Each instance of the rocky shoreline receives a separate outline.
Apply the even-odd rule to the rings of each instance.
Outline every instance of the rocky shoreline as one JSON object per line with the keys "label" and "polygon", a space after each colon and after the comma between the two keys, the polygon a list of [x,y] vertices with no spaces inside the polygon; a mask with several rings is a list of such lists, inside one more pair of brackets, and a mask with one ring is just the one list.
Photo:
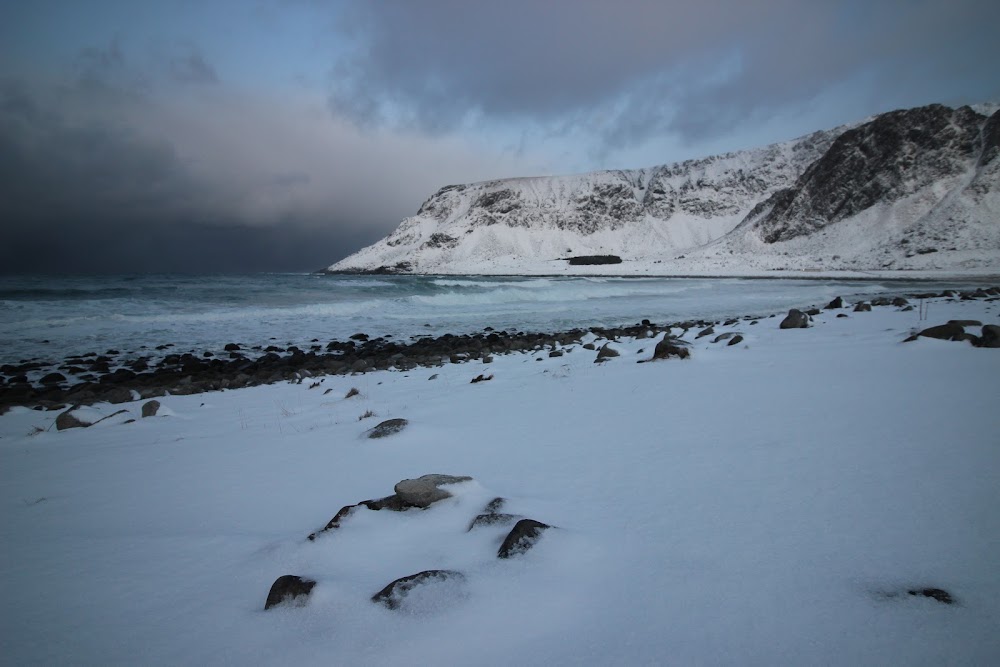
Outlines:
{"label": "rocky shoreline", "polygon": [[[583,343],[583,338],[591,333],[599,340],[615,340],[619,338],[652,338],[672,330],[696,330],[701,336],[712,325],[730,325],[740,321],[756,324],[762,316],[745,315],[717,321],[697,320],[657,324],[647,320],[628,326],[589,328],[550,333],[493,330],[490,326],[475,334],[414,337],[405,342],[358,333],[343,341],[335,340],[324,343],[315,338],[307,349],[274,345],[246,347],[238,343],[227,344],[221,354],[210,351],[175,353],[172,345],[161,346],[147,355],[123,354],[116,350],[69,357],[56,364],[35,359],[0,366],[0,415],[14,406],[26,406],[40,410],[59,410],[71,406],[107,402],[115,404],[168,395],[185,395],[288,381],[309,383],[311,388],[320,388],[321,376],[353,374],[392,369],[400,371],[439,367],[449,363],[491,363],[495,355],[516,353],[557,356],[579,349],[596,349],[594,342]],[[933,298],[964,300],[1000,300],[1000,286],[966,291],[947,290],[940,293],[916,293],[893,297],[880,296],[866,300],[872,306],[914,308],[908,301]],[[807,314],[820,312],[816,305],[802,310]],[[29,373],[39,378],[29,381]]]}

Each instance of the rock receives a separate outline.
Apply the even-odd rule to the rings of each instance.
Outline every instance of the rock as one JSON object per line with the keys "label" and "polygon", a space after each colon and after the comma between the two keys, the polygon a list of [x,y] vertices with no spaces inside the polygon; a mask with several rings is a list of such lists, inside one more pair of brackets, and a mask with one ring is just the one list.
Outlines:
{"label": "rock", "polygon": [[954,600],[948,591],[937,588],[922,588],[909,590],[906,592],[912,596],[919,596],[928,597],[945,604],[953,604]]}
{"label": "rock", "polygon": [[558,350],[553,350],[549,352],[548,356],[550,357],[548,358],[554,358],[561,357],[564,355],[564,351],[561,349],[556,349]]}
{"label": "rock", "polygon": [[320,530],[310,534],[307,539],[311,541],[314,541],[318,534],[339,528],[343,519],[347,518],[351,514],[361,505],[361,503],[353,505],[349,505],[342,507],[328,523]]}
{"label": "rock", "polygon": [[737,345],[740,343],[744,340],[742,336],[740,335],[736,335],[736,336],[732,338],[728,344],[728,346],[732,346]]}
{"label": "rock", "polygon": [[473,378],[469,383],[477,383],[492,380],[494,376],[492,374],[487,376],[480,374]]}
{"label": "rock", "polygon": [[589,342],[582,345],[582,348],[588,350],[592,351],[596,349],[596,347],[593,343],[589,343]]}
{"label": "rock", "polygon": [[224,351],[230,352],[239,351],[242,349],[238,344],[234,343],[229,343],[224,346]]}
{"label": "rock", "polygon": [[714,334],[715,331],[713,326],[709,326],[702,330],[696,335],[696,339],[700,338],[705,336]]}
{"label": "rock", "polygon": [[811,316],[815,316],[820,314],[822,312],[817,308],[810,308],[809,310],[805,311],[807,315]]}
{"label": "rock", "polygon": [[790,309],[789,313],[782,321],[779,326],[780,329],[803,328],[807,328],[809,319],[807,315],[798,309]]}
{"label": "rock", "polygon": [[150,400],[142,405],[141,410],[141,415],[143,418],[155,416],[160,408],[160,402],[155,400]]}
{"label": "rock", "polygon": [[842,297],[838,296],[825,306],[825,309],[839,309],[844,307],[844,303]]}
{"label": "rock", "polygon": [[982,322],[977,320],[949,320],[948,324],[953,325],[957,325],[962,327],[975,326],[982,326]]}
{"label": "rock", "polygon": [[616,350],[610,347],[610,344],[605,344],[598,352],[595,363],[603,362],[610,358],[619,357],[620,353]]}
{"label": "rock", "polygon": [[928,337],[942,340],[957,341],[964,340],[965,332],[963,327],[957,324],[949,323],[928,328],[919,332],[916,336]]}
{"label": "rock", "polygon": [[399,432],[405,428],[408,424],[408,420],[401,418],[394,418],[382,422],[367,431],[367,437],[373,439],[386,437]]}
{"label": "rock", "polygon": [[729,339],[739,334],[736,332],[726,332],[721,334],[712,340],[713,344]]}
{"label": "rock", "polygon": [[473,480],[467,476],[456,476],[440,474],[428,474],[415,479],[405,479],[395,485],[394,490],[401,501],[407,506],[425,508],[433,503],[452,496],[450,492],[439,487]]}
{"label": "rock", "polygon": [[91,423],[80,420],[74,413],[78,406],[74,406],[58,415],[55,422],[57,430],[66,430],[72,428],[82,428],[89,427]]}
{"label": "rock", "polygon": [[483,512],[486,513],[494,513],[500,511],[506,503],[506,499],[501,497],[497,497],[492,500],[484,507]]}
{"label": "rock", "polygon": [[415,588],[426,585],[451,581],[464,581],[465,577],[461,572],[450,570],[428,570],[394,580],[371,598],[372,602],[383,605],[389,609],[399,609],[405,599]]}
{"label": "rock", "polygon": [[891,304],[896,307],[904,307],[909,305],[908,300],[902,297],[896,297],[892,299]]}
{"label": "rock", "polygon": [[861,302],[856,304],[852,312],[871,312],[872,308],[871,304],[865,302]]}
{"label": "rock", "polygon": [[690,352],[683,340],[673,337],[668,333],[657,343],[654,349],[653,359],[666,359],[673,356],[683,359],[689,358]]}
{"label": "rock", "polygon": [[504,525],[513,523],[523,518],[519,515],[500,513],[484,513],[476,516],[469,525],[467,532],[472,530],[477,527],[500,524]]}
{"label": "rock", "polygon": [[530,519],[523,519],[517,522],[505,539],[498,551],[498,558],[505,559],[521,554],[533,547],[544,531],[551,527],[546,524]]}
{"label": "rock", "polygon": [[1000,326],[989,324],[982,327],[980,343],[979,347],[992,348],[1000,348]]}
{"label": "rock", "polygon": [[64,382],[68,379],[64,375],[58,372],[52,372],[42,377],[39,381],[42,385],[50,385],[59,384]]}
{"label": "rock", "polygon": [[871,300],[871,305],[876,306],[887,306],[892,304],[892,300],[888,297],[876,297]]}
{"label": "rock", "polygon": [[315,585],[315,581],[294,575],[282,575],[272,584],[265,603],[265,610],[284,603],[288,602],[298,606],[303,606]]}
{"label": "rock", "polygon": [[850,317],[848,315],[843,313],[840,313],[835,317],[840,318],[846,318]]}

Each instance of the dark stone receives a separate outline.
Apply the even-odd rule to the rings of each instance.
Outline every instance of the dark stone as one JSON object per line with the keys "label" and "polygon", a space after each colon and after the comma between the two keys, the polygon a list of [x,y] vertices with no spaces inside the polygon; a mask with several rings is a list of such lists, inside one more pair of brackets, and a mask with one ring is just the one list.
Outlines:
{"label": "dark stone", "polygon": [[980,347],[991,348],[1000,348],[1000,326],[989,324],[982,327],[982,333],[979,345]]}
{"label": "dark stone", "polygon": [[549,352],[548,356],[550,357],[548,358],[554,358],[561,357],[564,355],[564,351],[560,349],[556,349],[558,350],[553,350]]}
{"label": "dark stone", "polygon": [[861,303],[856,304],[852,312],[871,312],[872,307],[869,303],[863,302],[859,302]]}
{"label": "dark stone", "polygon": [[842,313],[840,313],[835,317],[840,318],[847,318],[848,316],[849,315]]}
{"label": "dark stone", "polygon": [[977,326],[982,326],[982,322],[977,320],[949,320],[948,324],[957,325],[962,327]]}
{"label": "dark stone", "polygon": [[844,303],[842,297],[838,296],[825,306],[825,309],[839,309],[844,307]]}
{"label": "dark stone", "polygon": [[902,297],[896,297],[892,299],[891,304],[896,307],[904,307],[909,305],[908,300]]}
{"label": "dark stone", "polygon": [[517,515],[502,513],[484,513],[476,516],[469,525],[467,532],[472,530],[477,527],[500,524],[504,525],[512,523],[524,517]]}
{"label": "dark stone", "polygon": [[342,521],[355,511],[354,510],[361,505],[361,503],[353,505],[349,505],[342,507],[328,523],[320,530],[310,534],[307,539],[311,541],[314,541],[318,534],[339,528]]}
{"label": "dark stone", "polygon": [[84,428],[90,426],[90,424],[80,420],[72,413],[76,408],[75,406],[58,415],[55,422],[57,430],[64,430],[72,428]]}
{"label": "dark stone", "polygon": [[582,345],[582,348],[588,350],[592,351],[596,349],[596,347],[593,343],[589,343],[589,342]]}
{"label": "dark stone", "polygon": [[52,372],[42,377],[39,382],[44,385],[52,385],[62,383],[66,381],[66,377],[60,373],[56,372]]}
{"label": "dark stone", "polygon": [[450,570],[428,570],[394,580],[371,598],[373,602],[394,610],[400,608],[404,600],[411,591],[418,586],[444,582],[451,580],[464,581],[465,577],[461,572]]}
{"label": "dark stone", "polygon": [[942,589],[936,588],[921,588],[907,591],[910,596],[921,596],[931,598],[939,602],[946,604],[953,604],[954,600],[950,593]]}
{"label": "dark stone", "polygon": [[726,332],[721,334],[712,340],[712,344],[727,340],[738,335],[738,332]]}
{"label": "dark stone", "polygon": [[949,323],[928,328],[919,332],[917,336],[929,337],[942,340],[957,341],[964,340],[965,332],[963,327],[957,324]]}
{"label": "dark stone", "polygon": [[469,383],[477,383],[492,380],[494,376],[492,374],[488,376],[481,374],[473,378]]}
{"label": "dark stone", "polygon": [[715,333],[714,327],[710,326],[700,331],[696,336],[696,339],[709,335],[711,335]]}
{"label": "dark stone", "polygon": [[808,328],[809,317],[801,311],[796,309],[791,309],[786,317],[782,321],[779,326],[780,329],[803,328]]}
{"label": "dark stone", "polygon": [[373,439],[386,437],[402,431],[408,424],[408,420],[401,418],[395,418],[381,422],[367,432],[367,437]]}
{"label": "dark stone", "polygon": [[736,345],[740,343],[744,340],[742,336],[741,335],[737,335],[731,339],[728,344],[728,346],[732,346]]}
{"label": "dark stone", "polygon": [[141,415],[143,418],[155,416],[160,408],[160,402],[155,400],[150,400],[142,405],[141,410]]}
{"label": "dark stone", "polygon": [[821,313],[820,309],[816,308],[811,308],[806,311],[805,311],[807,315],[812,316],[816,316],[820,314]]}
{"label": "dark stone", "polygon": [[498,558],[505,559],[521,554],[532,548],[544,531],[551,527],[546,524],[530,519],[523,519],[517,522],[505,539],[498,551]]}
{"label": "dark stone", "polygon": [[681,359],[689,358],[690,352],[685,342],[678,338],[674,337],[667,333],[655,346],[653,355],[653,359],[666,359],[672,357],[677,357]]}
{"label": "dark stone", "polygon": [[267,596],[264,609],[266,610],[289,601],[297,606],[305,604],[305,600],[299,598],[307,598],[316,584],[315,581],[294,575],[282,575],[272,585]]}
{"label": "dark stone", "polygon": [[369,339],[368,335],[364,333],[357,333],[349,337],[351,341],[352,340],[363,342],[367,342]]}
{"label": "dark stone", "polygon": [[242,348],[238,344],[234,343],[229,343],[224,346],[224,351],[231,352],[238,351]]}
{"label": "dark stone", "polygon": [[610,347],[610,344],[605,344],[598,352],[595,362],[596,363],[605,361],[610,358],[619,357],[620,353],[616,350]]}
{"label": "dark stone", "polygon": [[500,497],[496,497],[488,503],[484,508],[483,513],[494,513],[500,511],[506,503],[506,499]]}

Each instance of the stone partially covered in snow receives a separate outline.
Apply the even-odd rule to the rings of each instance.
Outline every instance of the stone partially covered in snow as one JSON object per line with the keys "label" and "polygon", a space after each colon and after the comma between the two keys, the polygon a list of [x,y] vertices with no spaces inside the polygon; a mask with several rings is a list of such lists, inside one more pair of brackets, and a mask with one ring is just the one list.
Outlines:
{"label": "stone partially covered in snow", "polygon": [[598,352],[595,363],[605,362],[608,359],[621,356],[619,352],[610,346],[610,344],[605,344]]}
{"label": "stone partially covered in snow", "polygon": [[403,480],[396,484],[394,488],[396,494],[405,506],[425,508],[437,501],[450,497],[453,494],[439,487],[473,480],[467,476],[456,476],[440,474],[428,474],[415,479],[409,479]]}
{"label": "stone partially covered in snow", "polygon": [[1000,326],[988,324],[982,327],[982,332],[980,346],[988,348],[1000,348]]}
{"label": "stone partially covered in snow", "polygon": [[517,522],[506,538],[498,551],[498,558],[505,559],[521,554],[532,548],[546,529],[550,528],[549,525],[530,519],[523,519]]}
{"label": "stone partially covered in snow", "polygon": [[303,606],[317,582],[294,575],[282,575],[271,585],[265,604],[265,610],[287,602],[299,606]]}
{"label": "stone partially covered in snow", "polygon": [[465,576],[460,572],[452,570],[428,570],[394,580],[371,598],[372,602],[383,605],[389,609],[399,609],[410,594],[417,588],[434,584],[442,584],[448,582],[459,583],[465,581]]}
{"label": "stone partially covered in snow", "polygon": [[78,406],[74,406],[59,414],[55,422],[58,431],[74,428],[84,428],[90,426],[92,422],[83,420],[75,414]]}
{"label": "stone partially covered in snow", "polygon": [[689,358],[690,354],[685,342],[667,333],[662,340],[657,343],[654,349],[653,359],[666,359],[672,357],[677,357],[683,359]]}
{"label": "stone partially covered in snow", "polygon": [[383,438],[392,435],[401,431],[408,425],[408,420],[401,418],[394,418],[382,422],[367,431],[367,437],[371,439]]}
{"label": "stone partially covered in snow", "polygon": [[803,328],[808,328],[809,318],[804,312],[797,309],[790,309],[788,314],[782,321],[779,326],[780,329]]}
{"label": "stone partially covered in snow", "polygon": [[150,400],[142,405],[141,411],[141,415],[143,418],[155,416],[160,408],[160,402],[156,400]]}

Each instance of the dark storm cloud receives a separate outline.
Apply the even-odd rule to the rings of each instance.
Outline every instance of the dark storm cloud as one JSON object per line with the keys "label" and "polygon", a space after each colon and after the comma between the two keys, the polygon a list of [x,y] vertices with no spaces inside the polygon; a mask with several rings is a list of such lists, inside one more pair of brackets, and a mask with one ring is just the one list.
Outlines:
{"label": "dark storm cloud", "polygon": [[433,133],[448,130],[470,121],[535,122],[557,133],[562,125],[592,124],[609,144],[635,143],[657,133],[674,132],[689,142],[732,129],[735,123],[808,104],[823,92],[851,82],[866,81],[867,106],[874,109],[935,101],[983,101],[971,96],[1000,94],[993,67],[1000,57],[996,28],[1000,23],[1000,4],[969,0],[950,3],[904,0],[885,2],[825,2],[713,0],[697,3],[656,1],[610,2],[595,0],[556,3],[527,0],[487,3],[442,0],[418,3],[398,1],[352,4],[342,28],[358,46],[332,68],[331,107],[363,124],[411,125]]}

